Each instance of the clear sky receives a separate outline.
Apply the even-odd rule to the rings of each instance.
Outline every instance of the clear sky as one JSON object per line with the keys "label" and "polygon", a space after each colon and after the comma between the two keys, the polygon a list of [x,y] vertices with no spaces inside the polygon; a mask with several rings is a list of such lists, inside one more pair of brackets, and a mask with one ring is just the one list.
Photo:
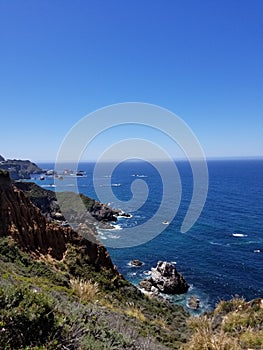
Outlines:
{"label": "clear sky", "polygon": [[37,161],[54,160],[60,144],[68,130],[85,115],[99,108],[119,102],[136,101],[156,104],[175,112],[190,126],[202,145],[207,157],[242,156],[263,156],[263,0],[184,0],[168,0],[164,1],[150,0],[0,0],[0,109],[1,123],[0,154],[8,158],[27,158]]}

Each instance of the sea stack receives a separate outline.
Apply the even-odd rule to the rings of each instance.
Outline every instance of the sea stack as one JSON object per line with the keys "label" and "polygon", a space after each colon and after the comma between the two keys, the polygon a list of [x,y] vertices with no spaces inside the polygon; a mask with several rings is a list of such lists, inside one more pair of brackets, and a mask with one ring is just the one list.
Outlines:
{"label": "sea stack", "polygon": [[169,294],[182,294],[188,292],[189,286],[182,275],[178,272],[173,264],[165,261],[159,261],[156,267],[151,269],[151,275],[149,279],[145,279],[140,282],[139,286],[145,289],[145,286],[147,286],[147,290],[157,290],[162,293]]}

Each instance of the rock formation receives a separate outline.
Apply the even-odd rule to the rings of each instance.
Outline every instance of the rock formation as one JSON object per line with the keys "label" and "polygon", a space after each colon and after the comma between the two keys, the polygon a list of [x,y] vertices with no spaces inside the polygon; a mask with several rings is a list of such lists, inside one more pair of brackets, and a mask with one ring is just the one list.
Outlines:
{"label": "rock formation", "polygon": [[190,309],[195,310],[197,310],[200,306],[200,299],[193,295],[188,299],[187,305]]}
{"label": "rock formation", "polygon": [[88,226],[85,230],[85,238],[80,235],[69,227],[63,227],[48,220],[23,192],[14,186],[11,182],[8,171],[0,170],[0,237],[11,236],[20,248],[35,255],[48,254],[57,260],[61,260],[67,252],[68,244],[77,247],[80,255],[88,258],[89,262],[97,268],[106,268],[111,270],[118,275],[116,267],[114,266],[106,249],[96,238],[92,230]]}
{"label": "rock formation", "polygon": [[35,164],[28,160],[15,160],[17,159],[11,160],[9,159],[5,160],[2,156],[0,159],[0,169],[4,170],[8,170],[10,174],[10,176],[13,180],[24,179],[30,179],[30,174],[40,174],[44,172],[44,171]]}
{"label": "rock formation", "polygon": [[[108,206],[88,197],[84,195],[71,192],[67,192],[55,193],[52,191],[42,188],[34,183],[28,182],[17,182],[16,187],[22,190],[35,206],[39,208],[43,214],[49,218],[56,220],[65,221],[65,217],[70,223],[73,223],[77,225],[85,222],[89,223],[97,221],[103,224],[111,222],[116,222],[119,215],[128,217],[130,215],[123,213],[117,209],[113,209]],[[79,208],[79,197],[84,205],[85,207]],[[61,210],[63,215],[59,217]],[[59,208],[59,203],[63,207]],[[83,212],[83,208],[87,209]]]}
{"label": "rock formation", "polygon": [[151,275],[149,279],[145,279],[138,284],[147,291],[156,291],[161,292],[167,294],[182,294],[187,292],[189,286],[181,274],[177,272],[177,271],[173,264],[168,262],[158,261],[156,268],[151,268]]}
{"label": "rock formation", "polygon": [[139,267],[143,265],[143,262],[139,260],[135,259],[131,261],[130,264],[135,267]]}

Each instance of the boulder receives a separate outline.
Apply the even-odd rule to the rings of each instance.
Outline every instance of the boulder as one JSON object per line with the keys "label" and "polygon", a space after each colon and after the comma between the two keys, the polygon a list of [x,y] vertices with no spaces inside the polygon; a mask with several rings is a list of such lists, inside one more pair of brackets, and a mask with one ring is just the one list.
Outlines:
{"label": "boulder", "polygon": [[135,267],[139,267],[143,265],[143,261],[142,263],[140,260],[134,259],[136,260],[132,260],[130,263],[131,265]]}
{"label": "boulder", "polygon": [[167,294],[182,294],[187,292],[189,286],[181,274],[177,272],[175,266],[171,263],[167,262],[159,261],[156,268],[151,268],[151,276],[149,280],[153,286],[157,288],[161,292]]}
{"label": "boulder", "polygon": [[156,267],[151,269],[151,276],[147,279],[143,279],[139,284],[140,287],[144,289],[148,292],[154,292],[154,294],[160,293],[171,294],[181,294],[186,293],[189,288],[189,286],[181,274],[177,272],[175,266],[171,263],[167,262],[159,261]]}
{"label": "boulder", "polygon": [[149,280],[145,279],[143,280],[139,283],[139,287],[143,289],[148,292],[151,292],[152,287],[153,287],[151,282]]}
{"label": "boulder", "polygon": [[200,304],[200,298],[199,300],[196,296],[192,295],[188,300],[187,306],[191,309],[196,310],[199,308]]}

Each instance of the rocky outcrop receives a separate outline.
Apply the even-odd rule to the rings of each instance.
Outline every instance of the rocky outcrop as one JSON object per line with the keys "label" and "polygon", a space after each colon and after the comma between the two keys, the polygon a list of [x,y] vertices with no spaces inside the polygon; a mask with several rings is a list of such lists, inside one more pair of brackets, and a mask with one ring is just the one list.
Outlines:
{"label": "rocky outcrop", "polygon": [[[129,217],[130,215],[109,207],[108,205],[101,203],[84,195],[71,192],[65,192],[57,193],[43,188],[31,182],[17,182],[16,187],[22,190],[35,206],[37,206],[45,216],[51,219],[62,221],[66,220],[74,224],[90,223],[98,221],[103,225],[103,224],[111,222],[116,222],[119,215]],[[83,213],[83,208],[79,208],[79,198],[80,198],[86,209]],[[61,210],[63,215],[61,217]]]}
{"label": "rocky outcrop", "polygon": [[112,209],[108,206],[99,202],[95,201],[94,202],[90,209],[89,210],[90,213],[96,220],[101,221],[110,222],[108,221],[116,222],[118,218],[119,212],[118,210],[114,210]]}
{"label": "rocky outcrop", "polygon": [[96,238],[92,230],[88,227],[85,228],[85,238],[69,227],[63,227],[50,221],[41,213],[40,209],[35,206],[25,194],[11,183],[8,172],[0,170],[0,237],[11,236],[19,246],[20,248],[37,256],[43,254],[48,254],[57,260],[61,260],[67,252],[68,245],[76,247],[81,257],[82,256],[98,269],[103,268],[109,269],[117,275],[119,275],[115,266],[114,266],[106,249]]}
{"label": "rocky outcrop", "polygon": [[0,154],[0,162],[4,162],[5,161],[4,156],[3,158]]}
{"label": "rocky outcrop", "polygon": [[58,212],[59,212],[59,208],[55,192],[43,188],[32,182],[16,182],[15,184],[16,188],[17,188],[23,191],[33,204],[40,209],[41,213],[45,215],[46,217],[51,218]]}
{"label": "rocky outcrop", "polygon": [[139,267],[143,265],[143,262],[139,260],[135,259],[130,262],[131,266],[138,267]]}
{"label": "rocky outcrop", "polygon": [[156,291],[167,294],[182,294],[187,292],[189,286],[181,274],[177,272],[177,271],[173,264],[167,262],[159,261],[156,268],[151,268],[151,275],[149,279],[145,279],[140,282],[139,286],[146,289],[148,291]]}
{"label": "rocky outcrop", "polygon": [[200,299],[193,295],[188,299],[187,305],[190,309],[195,310],[199,309],[200,305]]}
{"label": "rocky outcrop", "polygon": [[30,179],[30,174],[40,174],[44,172],[41,168],[40,168],[34,163],[33,163],[29,160],[15,160],[17,159],[12,160],[8,159],[6,160],[2,158],[1,157],[0,169],[9,171],[11,179],[15,180],[22,179]]}

